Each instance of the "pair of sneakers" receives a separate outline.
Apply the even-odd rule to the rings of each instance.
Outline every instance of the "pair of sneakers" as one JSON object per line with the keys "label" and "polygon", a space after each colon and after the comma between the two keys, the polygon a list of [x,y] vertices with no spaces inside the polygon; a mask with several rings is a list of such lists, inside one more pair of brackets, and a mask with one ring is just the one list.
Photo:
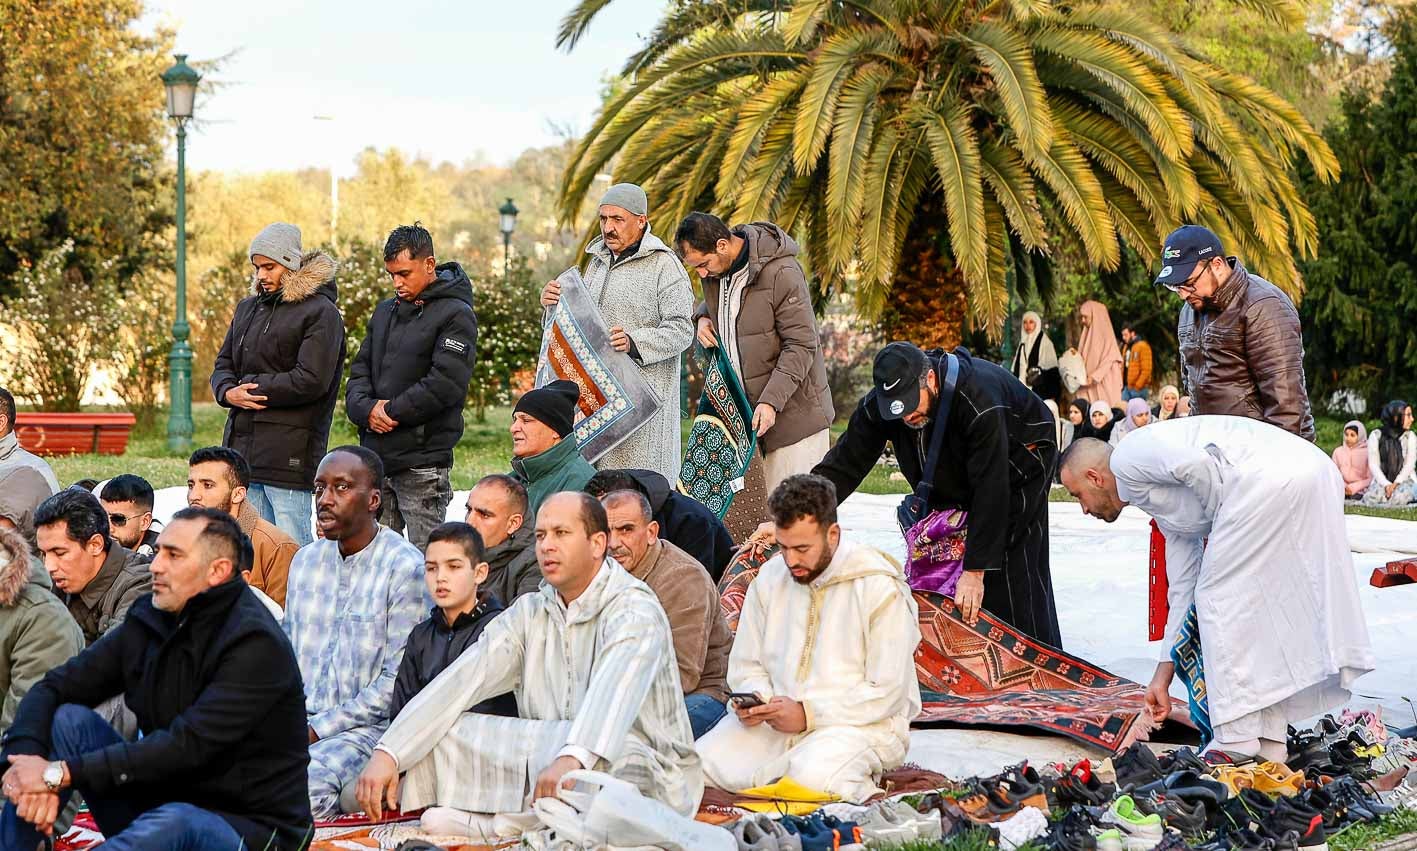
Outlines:
{"label": "pair of sneakers", "polygon": [[1122,795],[1116,799],[1100,819],[1103,829],[1098,835],[1098,851],[1115,851],[1150,851],[1160,844],[1166,834],[1165,826],[1160,816],[1155,813],[1148,813],[1139,808],[1131,795]]}

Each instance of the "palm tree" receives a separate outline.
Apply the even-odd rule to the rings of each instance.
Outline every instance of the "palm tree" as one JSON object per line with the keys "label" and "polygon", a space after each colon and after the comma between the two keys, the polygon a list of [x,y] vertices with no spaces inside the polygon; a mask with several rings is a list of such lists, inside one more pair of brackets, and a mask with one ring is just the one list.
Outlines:
{"label": "palm tree", "polygon": [[[839,287],[852,274],[858,306],[879,313],[904,264],[929,255],[938,292],[964,292],[975,324],[997,334],[1006,318],[1008,270],[1020,263],[1074,249],[1095,269],[1115,270],[1126,245],[1151,264],[1167,231],[1185,221],[1206,224],[1253,268],[1297,296],[1302,286],[1294,259],[1314,254],[1315,224],[1291,177],[1295,155],[1306,156],[1322,181],[1337,177],[1334,154],[1297,109],[1273,92],[1208,62],[1147,16],[1116,2],[1027,0],[679,0],[627,66],[624,89],[608,100],[572,156],[561,185],[561,212],[568,218],[584,200],[594,178],[615,159],[616,178],[645,185],[660,223],[672,223],[693,209],[711,209],[735,221],[770,219],[803,236],[808,263],[825,288]],[[1296,26],[1304,14],[1297,0],[1244,0],[1278,26]],[[607,0],[583,0],[562,25],[560,43],[572,46]]]}

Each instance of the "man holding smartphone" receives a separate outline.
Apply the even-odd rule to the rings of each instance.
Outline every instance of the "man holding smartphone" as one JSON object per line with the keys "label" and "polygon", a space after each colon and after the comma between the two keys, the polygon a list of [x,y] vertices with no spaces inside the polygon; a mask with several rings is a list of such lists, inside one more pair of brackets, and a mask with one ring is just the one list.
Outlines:
{"label": "man holding smartphone", "polygon": [[[877,550],[843,541],[836,516],[837,496],[831,481],[815,475],[793,475],[784,480],[772,493],[769,504],[781,553],[768,561],[748,588],[729,661],[728,678],[732,711],[696,744],[710,785],[735,792],[775,782],[787,776],[816,791],[833,794],[848,802],[863,802],[881,792],[878,785],[882,773],[901,764],[907,752],[909,723],[922,708],[912,655],[920,640],[917,609],[900,569]],[[850,624],[867,624],[866,629],[850,630]]]}

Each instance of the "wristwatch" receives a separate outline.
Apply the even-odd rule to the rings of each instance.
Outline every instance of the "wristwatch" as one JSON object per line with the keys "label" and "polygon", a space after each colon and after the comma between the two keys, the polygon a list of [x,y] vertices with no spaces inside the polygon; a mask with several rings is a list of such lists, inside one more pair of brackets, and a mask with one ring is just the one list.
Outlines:
{"label": "wristwatch", "polygon": [[48,764],[42,776],[43,781],[51,792],[58,792],[63,782],[64,776],[64,764],[60,761],[55,761]]}

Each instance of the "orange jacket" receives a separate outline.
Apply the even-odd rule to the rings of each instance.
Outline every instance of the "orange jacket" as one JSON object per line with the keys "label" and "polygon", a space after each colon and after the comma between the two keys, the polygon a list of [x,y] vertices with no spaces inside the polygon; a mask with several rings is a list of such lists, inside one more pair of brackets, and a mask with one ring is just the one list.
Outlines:
{"label": "orange jacket", "polygon": [[1124,387],[1128,389],[1139,390],[1148,388],[1152,379],[1153,361],[1151,347],[1144,339],[1136,339],[1123,351],[1124,359]]}

